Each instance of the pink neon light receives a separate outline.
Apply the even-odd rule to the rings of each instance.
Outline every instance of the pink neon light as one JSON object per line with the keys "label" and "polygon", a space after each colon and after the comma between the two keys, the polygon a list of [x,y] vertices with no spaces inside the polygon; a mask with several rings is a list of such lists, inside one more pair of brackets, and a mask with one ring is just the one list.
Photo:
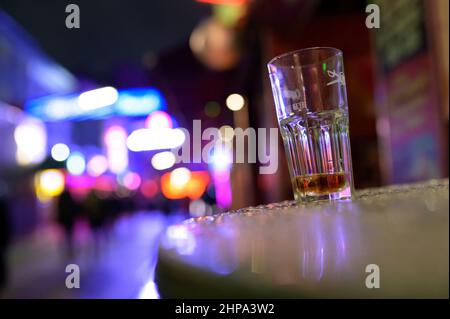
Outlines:
{"label": "pink neon light", "polygon": [[147,118],[145,122],[145,124],[146,128],[155,129],[164,129],[171,128],[173,127],[173,123],[171,118],[170,115],[163,111],[153,111]]}

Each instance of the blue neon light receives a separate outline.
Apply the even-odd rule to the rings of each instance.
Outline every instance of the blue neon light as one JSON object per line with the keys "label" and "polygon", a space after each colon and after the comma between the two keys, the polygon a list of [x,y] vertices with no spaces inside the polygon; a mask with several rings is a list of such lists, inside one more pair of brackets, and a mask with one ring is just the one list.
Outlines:
{"label": "blue neon light", "polygon": [[147,115],[152,112],[158,110],[165,109],[166,107],[164,98],[161,93],[157,90],[152,88],[153,89],[139,89],[127,90],[119,91],[119,96],[118,100],[115,105],[115,110],[118,115],[131,116],[142,116]]}
{"label": "blue neon light", "polygon": [[134,88],[130,89],[118,90],[119,94],[117,102],[109,106],[91,110],[84,110],[79,107],[78,102],[78,94],[58,95],[54,95],[28,101],[25,105],[25,112],[31,115],[46,121],[101,119],[116,116],[146,116],[153,111],[166,109],[166,102],[160,91],[154,88]]}

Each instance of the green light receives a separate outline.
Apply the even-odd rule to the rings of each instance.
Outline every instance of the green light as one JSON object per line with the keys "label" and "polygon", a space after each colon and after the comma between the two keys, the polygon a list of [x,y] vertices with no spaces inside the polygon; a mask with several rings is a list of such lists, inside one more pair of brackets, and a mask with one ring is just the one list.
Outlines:
{"label": "green light", "polygon": [[204,110],[205,113],[208,117],[213,118],[217,117],[219,114],[220,116],[221,108],[219,103],[214,101],[209,101],[211,102],[206,103]]}
{"label": "green light", "polygon": [[218,19],[220,21],[226,26],[231,27],[235,25],[242,14],[242,6],[221,4],[222,5],[214,5],[213,8],[213,12],[214,14]]}
{"label": "green light", "polygon": [[327,67],[326,63],[324,63],[323,62],[322,67],[324,74],[326,71],[326,67]]}

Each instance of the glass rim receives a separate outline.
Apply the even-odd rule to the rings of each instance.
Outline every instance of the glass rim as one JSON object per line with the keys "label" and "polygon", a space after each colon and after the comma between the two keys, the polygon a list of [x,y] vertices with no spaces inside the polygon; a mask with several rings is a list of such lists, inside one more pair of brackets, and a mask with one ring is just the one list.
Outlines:
{"label": "glass rim", "polygon": [[[343,56],[343,54],[342,50],[332,47],[323,47],[317,46],[319,47],[312,47],[299,49],[280,54],[272,58],[267,64],[270,74],[271,72],[270,67],[273,66],[277,68],[303,68],[318,64],[333,58],[337,56]],[[322,60],[312,63],[303,64],[298,66],[278,65],[276,65],[276,62],[281,59],[290,56],[292,56],[299,53],[303,53],[308,51],[312,51],[313,50],[329,50],[334,52],[335,53],[331,56]]]}

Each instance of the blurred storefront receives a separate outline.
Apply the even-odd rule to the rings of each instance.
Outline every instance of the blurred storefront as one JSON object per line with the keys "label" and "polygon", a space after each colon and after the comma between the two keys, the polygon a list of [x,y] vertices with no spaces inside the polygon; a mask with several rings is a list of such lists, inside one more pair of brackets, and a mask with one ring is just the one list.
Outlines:
{"label": "blurred storefront", "polygon": [[377,126],[382,158],[382,170],[384,184],[403,183],[448,176],[448,16],[444,19],[443,12],[448,12],[448,1],[399,1],[395,7],[386,1],[376,1],[382,11],[381,20],[382,27],[374,32],[374,51],[376,55],[376,84]]}
{"label": "blurred storefront", "polygon": [[[0,154],[0,197],[9,197],[13,232],[19,234],[27,232],[33,229],[39,220],[37,213],[35,197],[32,180],[34,172],[32,168],[20,168],[16,165],[21,162],[38,162],[43,159],[47,136],[42,122],[34,120],[29,130],[15,131],[18,126],[29,120],[23,109],[24,103],[29,99],[46,95],[67,93],[76,90],[78,84],[76,78],[68,71],[45,54],[33,38],[7,14],[0,10],[0,137],[2,150]],[[19,149],[20,145],[28,150],[24,153]]]}

